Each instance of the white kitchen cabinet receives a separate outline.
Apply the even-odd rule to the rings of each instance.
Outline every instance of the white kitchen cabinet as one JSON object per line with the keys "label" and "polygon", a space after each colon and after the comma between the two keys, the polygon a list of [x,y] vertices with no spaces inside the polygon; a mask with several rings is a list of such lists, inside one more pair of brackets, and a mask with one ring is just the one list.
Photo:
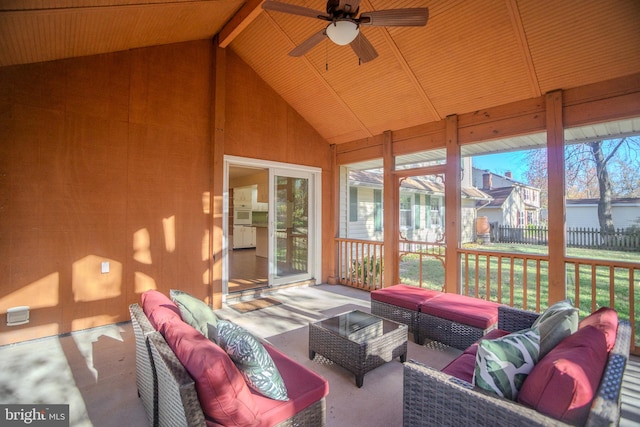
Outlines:
{"label": "white kitchen cabinet", "polygon": [[243,208],[249,209],[253,209],[253,194],[254,190],[250,187],[240,187],[234,188],[233,197],[234,209]]}
{"label": "white kitchen cabinet", "polygon": [[257,196],[256,198],[258,203],[268,203],[269,194],[268,193],[268,182],[264,182],[262,183],[258,183],[257,186]]}
{"label": "white kitchen cabinet", "polygon": [[256,228],[248,226],[234,226],[233,239],[233,249],[242,248],[251,248],[256,246]]}

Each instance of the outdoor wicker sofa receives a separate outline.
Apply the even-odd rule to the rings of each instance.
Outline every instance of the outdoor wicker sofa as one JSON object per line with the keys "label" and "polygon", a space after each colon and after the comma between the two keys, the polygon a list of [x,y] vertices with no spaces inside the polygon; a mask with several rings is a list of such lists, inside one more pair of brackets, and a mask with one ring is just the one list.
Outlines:
{"label": "outdoor wicker sofa", "polygon": [[[499,425],[528,426],[571,425],[515,401],[504,398],[479,388],[464,380],[413,361],[409,361],[404,364],[403,408],[403,423],[404,427],[415,426],[495,426]],[[577,423],[591,426],[602,426],[619,425],[622,377],[629,356],[631,328],[629,322],[622,320],[618,322],[614,346],[603,359],[606,363],[594,398],[591,405],[585,422]],[[499,309],[498,329],[508,332],[514,332],[531,326],[539,314],[504,306]],[[552,387],[547,397],[553,400],[559,400],[563,398],[558,389]],[[457,360],[466,355],[463,353]]]}
{"label": "outdoor wicker sofa", "polygon": [[[196,338],[200,333],[184,322],[177,323],[174,319],[156,330],[140,304],[131,304],[130,312],[136,343],[136,376],[138,391],[151,426],[221,426],[226,424],[207,415],[208,408],[214,405],[240,405],[238,412],[247,412],[247,408],[259,412],[253,421],[240,421],[241,425],[286,427],[293,426],[324,426],[326,422],[326,402],[325,397],[328,393],[328,383],[321,377],[286,356],[268,343],[263,341],[264,346],[282,375],[289,394],[289,401],[275,401],[247,388],[247,392],[238,391],[237,385],[224,384],[222,390],[234,392],[231,396],[202,397],[202,384],[198,385],[183,363],[190,358],[184,351],[174,351],[168,341],[184,346],[190,337],[181,337],[182,332],[173,333],[185,327],[188,336],[194,329]],[[180,312],[167,297],[168,303],[163,303],[161,308],[172,316],[171,312]],[[196,357],[197,365],[207,364],[206,360]],[[200,340],[199,346],[208,344]],[[174,328],[174,332],[168,332],[168,328]],[[215,402],[203,401],[203,399],[215,400]],[[170,334],[165,338],[161,332]],[[211,383],[210,377],[205,381]]]}

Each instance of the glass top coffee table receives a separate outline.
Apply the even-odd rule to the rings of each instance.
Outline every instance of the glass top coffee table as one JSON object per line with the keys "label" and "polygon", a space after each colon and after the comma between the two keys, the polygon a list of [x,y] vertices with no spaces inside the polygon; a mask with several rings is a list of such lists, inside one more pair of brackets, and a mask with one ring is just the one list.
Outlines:
{"label": "glass top coffee table", "polygon": [[365,373],[370,371],[399,356],[401,362],[406,362],[408,329],[406,325],[389,320],[364,312],[356,310],[327,319],[309,324],[309,358],[314,359],[315,355],[319,354],[348,370],[355,375],[357,387],[362,387]]}

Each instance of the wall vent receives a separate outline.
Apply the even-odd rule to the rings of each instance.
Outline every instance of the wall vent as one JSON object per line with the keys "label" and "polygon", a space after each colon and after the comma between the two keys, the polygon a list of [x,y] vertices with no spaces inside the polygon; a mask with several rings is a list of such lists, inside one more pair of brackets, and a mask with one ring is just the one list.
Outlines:
{"label": "wall vent", "polygon": [[29,322],[29,306],[18,306],[7,309],[7,326],[15,326],[25,324]]}

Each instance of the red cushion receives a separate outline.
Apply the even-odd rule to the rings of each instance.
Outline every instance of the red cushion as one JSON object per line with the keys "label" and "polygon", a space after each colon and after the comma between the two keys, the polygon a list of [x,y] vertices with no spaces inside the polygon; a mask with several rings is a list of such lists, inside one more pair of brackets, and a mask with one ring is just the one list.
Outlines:
{"label": "red cushion", "polygon": [[525,381],[517,398],[519,402],[531,407],[540,412],[567,423],[582,425],[587,419],[592,401],[595,396],[608,356],[604,334],[594,326],[586,326],[562,341],[539,362],[535,366]]}
{"label": "red cushion", "polygon": [[167,342],[190,375],[194,380],[200,404],[205,415],[222,425],[255,426],[259,425],[258,410],[252,394],[239,371],[224,350],[209,340],[194,328],[181,321],[171,320],[165,323],[164,335]]}
{"label": "red cushion", "polygon": [[442,371],[442,372],[460,379],[465,381],[469,383],[473,383],[473,376],[475,368],[475,362],[476,358],[475,354],[463,353],[458,357],[448,364]]}
{"label": "red cushion", "polygon": [[430,299],[443,295],[441,292],[403,284],[399,284],[390,287],[371,291],[371,299],[415,311],[418,311],[420,304]]}
{"label": "red cushion", "polygon": [[486,329],[495,324],[498,319],[498,310],[499,304],[494,302],[479,299],[457,294],[444,294],[436,298],[431,299],[421,304],[420,311],[438,317],[462,324],[481,329]]}
{"label": "red cushion", "polygon": [[162,328],[165,323],[172,319],[182,320],[179,309],[176,304],[171,301],[167,296],[156,290],[148,290],[141,295],[142,307],[143,311],[148,318],[152,326],[157,330],[162,332]]}
{"label": "red cushion", "polygon": [[590,315],[579,323],[578,328],[580,329],[587,326],[593,326],[602,331],[605,336],[607,344],[607,350],[609,353],[615,344],[617,334],[618,318],[617,312],[613,309],[608,307],[603,307]]}
{"label": "red cushion", "polygon": [[289,399],[288,401],[280,401],[268,398],[252,390],[254,400],[260,414],[260,426],[272,426],[290,418],[299,412],[328,395],[329,385],[325,379],[293,360],[272,346],[265,344],[265,348],[271,356],[285,383]]}

